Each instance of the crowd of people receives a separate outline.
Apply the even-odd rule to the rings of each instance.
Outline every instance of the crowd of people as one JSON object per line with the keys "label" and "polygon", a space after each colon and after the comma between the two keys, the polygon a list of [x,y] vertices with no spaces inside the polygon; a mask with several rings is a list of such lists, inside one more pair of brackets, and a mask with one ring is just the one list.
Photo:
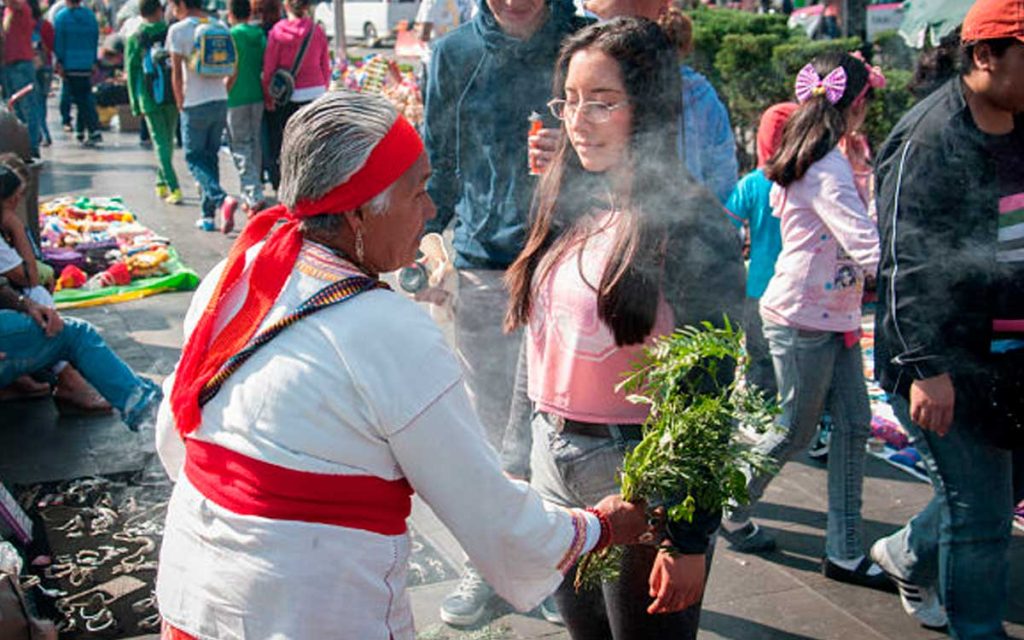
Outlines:
{"label": "crowd of people", "polygon": [[[441,620],[460,627],[479,623],[496,593],[521,610],[536,607],[576,638],[695,638],[718,535],[741,554],[771,551],[778,542],[751,517],[775,472],[812,443],[825,415],[830,426],[822,571],[831,580],[896,593],[908,615],[959,640],[1005,638],[1011,517],[1024,489],[1014,452],[1024,447],[1024,309],[1020,289],[1024,272],[1024,18],[1017,0],[977,0],[966,17],[950,64],[873,155],[862,130],[886,76],[856,52],[819,54],[792,79],[794,100],[766,110],[757,133],[758,167],[740,180],[729,114],[706,79],[684,63],[693,46],[691,19],[664,0],[588,0],[584,19],[570,0],[481,0],[475,17],[435,42],[424,76],[424,124],[419,132],[382,96],[328,90],[327,40],[306,16],[305,0],[286,1],[287,16],[268,27],[245,0],[229,3],[230,32],[191,0],[169,0],[175,23],[165,27],[159,0],[139,0],[142,23],[128,41],[127,64],[133,107],[146,116],[159,160],[158,191],[181,200],[172,162],[174,122],[180,117],[187,166],[203,190],[201,228],[231,230],[236,202],[219,187],[216,153],[226,126],[249,217],[229,255],[203,281],[187,313],[182,358],[160,392],[131,374],[102,376],[74,349],[53,349],[37,367],[74,366],[130,423],[161,397],[157,448],[174,484],[156,584],[166,638],[280,637],[415,637],[406,584],[410,493],[418,492],[462,544],[469,559],[458,587],[441,604]],[[746,382],[780,405],[776,425],[751,445],[775,464],[746,475],[749,503],[697,509],[692,520],[667,523],[617,496],[623,457],[641,441],[649,407],[632,404],[615,385],[646,345],[680,327],[728,321],[746,329]],[[870,408],[859,343],[866,287],[876,288],[875,369],[899,420],[927,466],[935,497],[906,527],[874,542],[864,539],[861,513]],[[378,278],[413,261],[422,235],[451,227],[458,284],[453,348],[426,314]],[[39,284],[24,255],[3,276],[0,318],[44,343],[62,327],[56,311],[9,288]],[[584,553],[624,544],[618,576],[589,591],[574,587],[575,567]],[[192,49],[228,32],[238,57],[227,74]],[[90,336],[91,359],[120,372],[118,361]],[[20,180],[13,169],[0,174],[2,193],[17,194]],[[26,373],[0,361],[0,384]],[[272,183],[279,205],[265,208],[264,182]],[[526,133],[531,113],[545,113],[540,129]],[[167,57],[165,85],[149,69]],[[748,230],[749,268],[737,228]],[[62,332],[90,330],[65,320]]]}
{"label": "crowd of people", "polygon": [[[227,25],[204,9],[203,0],[151,1],[129,0],[137,5],[137,18],[126,20],[118,37],[122,38],[124,74],[131,113],[142,116],[157,159],[156,194],[170,204],[180,204],[184,196],[172,163],[177,138],[184,151],[184,160],[199,189],[202,213],[195,225],[205,231],[232,231],[238,206],[250,215],[265,207],[264,184],[279,185],[278,163],[283,129],[292,113],[327,92],[331,79],[329,48],[324,30],[312,22],[310,0],[285,1],[283,16],[280,3],[234,0],[227,5]],[[28,84],[34,88],[14,102],[16,113],[29,129],[33,156],[39,157],[39,148],[52,142],[46,123],[46,104],[54,73],[61,78],[61,111],[65,131],[74,131],[80,143],[94,145],[102,141],[94,91],[99,76],[97,52],[100,33],[96,14],[80,0],[63,0],[44,15],[37,0],[12,0],[4,10],[3,88],[8,98]],[[241,184],[240,200],[226,194],[221,185],[217,155],[226,133]],[[227,64],[212,64],[203,56],[210,56],[225,50]],[[230,39],[230,51],[217,47]],[[72,106],[77,114],[72,127]]]}

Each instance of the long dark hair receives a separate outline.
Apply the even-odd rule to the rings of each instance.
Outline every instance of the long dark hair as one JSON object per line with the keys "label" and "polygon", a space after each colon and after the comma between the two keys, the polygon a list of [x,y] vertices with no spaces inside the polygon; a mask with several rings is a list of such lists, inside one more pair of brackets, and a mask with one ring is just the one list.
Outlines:
{"label": "long dark hair", "polygon": [[847,53],[828,53],[815,58],[811,63],[818,75],[823,79],[837,67],[842,67],[847,73],[847,84],[842,97],[833,105],[825,95],[814,95],[801,104],[784,126],[780,145],[765,167],[765,174],[770,180],[783,186],[787,186],[803,177],[811,165],[820,160],[834,148],[846,132],[848,111],[869,81],[869,75],[864,62]]}
{"label": "long dark hair", "polygon": [[[661,287],[665,232],[670,219],[678,213],[679,201],[671,192],[686,179],[676,147],[681,109],[681,82],[677,65],[677,47],[656,23],[642,18],[619,18],[591,26],[570,37],[563,45],[554,73],[553,95],[564,99],[566,77],[572,56],[589,48],[606,53],[619,64],[632,112],[632,131],[628,157],[632,165],[629,203],[623,203],[630,214],[623,217],[604,272],[597,287],[598,317],[611,329],[619,346],[643,342],[654,326]],[[610,189],[603,175],[586,172],[563,130],[554,159],[542,177],[531,208],[531,223],[525,247],[508,271],[505,278],[510,290],[510,306],[505,320],[508,331],[528,322],[531,309],[534,277],[541,263],[552,265],[586,232],[586,224],[580,224],[584,216],[606,203],[595,201]]]}

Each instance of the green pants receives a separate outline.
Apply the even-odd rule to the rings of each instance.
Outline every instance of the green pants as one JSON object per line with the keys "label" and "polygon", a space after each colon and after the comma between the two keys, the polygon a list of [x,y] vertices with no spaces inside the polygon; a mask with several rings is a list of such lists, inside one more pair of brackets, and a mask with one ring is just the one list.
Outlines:
{"label": "green pants", "polygon": [[180,187],[173,166],[172,160],[174,148],[175,132],[178,120],[178,113],[174,104],[169,105],[163,105],[151,112],[144,115],[148,126],[152,142],[158,161],[158,173],[157,186],[165,186],[173,191]]}

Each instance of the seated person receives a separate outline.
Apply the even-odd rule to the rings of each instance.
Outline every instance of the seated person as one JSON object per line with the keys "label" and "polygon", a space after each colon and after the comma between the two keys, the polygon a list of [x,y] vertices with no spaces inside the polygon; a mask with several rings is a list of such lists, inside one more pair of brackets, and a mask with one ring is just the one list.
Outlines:
{"label": "seated person", "polygon": [[[11,286],[38,304],[51,308],[55,306],[48,287],[52,287],[52,270],[49,271],[49,282],[46,286],[24,225],[16,211],[25,191],[28,180],[27,168],[16,154],[2,154],[0,158],[0,274],[6,278]],[[79,372],[65,362],[58,362],[53,370],[58,382],[53,394],[60,408],[89,413],[108,413],[112,410],[110,405],[89,385]],[[12,389],[0,389],[0,397],[37,397],[50,393],[49,385],[37,382],[26,376],[14,381]]]}
{"label": "seated person", "polygon": [[18,377],[53,367],[58,361],[66,361],[80,371],[105,399],[119,411],[122,419],[130,429],[136,430],[154,414],[162,395],[160,388],[153,382],[139,376],[108,347],[94,327],[87,322],[72,318],[63,319],[55,309],[36,303],[32,299],[12,288],[5,278],[0,277],[0,355],[0,386],[10,385]]}

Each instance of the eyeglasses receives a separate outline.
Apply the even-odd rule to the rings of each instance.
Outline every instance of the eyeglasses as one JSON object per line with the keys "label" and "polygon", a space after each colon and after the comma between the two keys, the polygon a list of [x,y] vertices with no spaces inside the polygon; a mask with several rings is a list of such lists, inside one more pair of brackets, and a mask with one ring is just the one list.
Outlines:
{"label": "eyeglasses", "polygon": [[596,101],[590,101],[581,103],[575,102],[569,102],[563,99],[554,99],[547,103],[551,113],[556,118],[562,121],[573,118],[578,110],[584,119],[594,124],[601,124],[609,121],[613,112],[628,105],[630,101],[626,100],[613,104]]}

